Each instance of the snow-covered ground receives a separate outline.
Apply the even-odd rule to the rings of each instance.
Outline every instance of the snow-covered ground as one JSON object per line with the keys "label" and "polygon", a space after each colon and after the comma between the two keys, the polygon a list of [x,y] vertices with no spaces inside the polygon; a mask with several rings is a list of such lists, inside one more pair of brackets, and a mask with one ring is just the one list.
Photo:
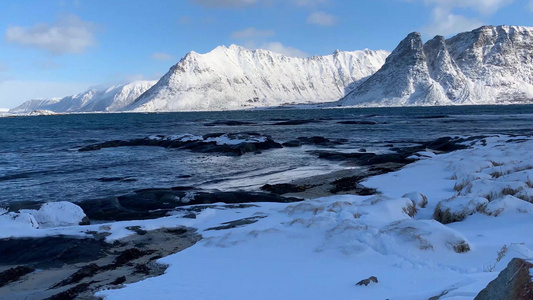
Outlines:
{"label": "snow-covered ground", "polygon": [[[476,142],[471,148],[434,156],[430,155],[398,171],[370,178],[364,182],[365,186],[378,189],[382,194],[371,196],[334,196],[288,204],[265,203],[239,209],[228,209],[223,205],[206,208],[194,219],[182,218],[180,214],[154,220],[118,222],[106,226],[96,225],[37,229],[31,226],[16,231],[16,235],[39,236],[50,234],[82,234],[89,230],[110,231],[109,242],[133,233],[126,226],[139,225],[145,230],[182,225],[197,228],[203,239],[195,245],[183,251],[158,260],[170,266],[164,275],[147,279],[116,290],[104,290],[97,294],[108,299],[145,299],[148,294],[153,299],[425,299],[442,294],[441,299],[473,299],[507,264],[514,257],[529,258],[533,256],[533,236],[529,232],[533,225],[532,183],[533,173],[533,138],[525,137],[493,136]],[[256,223],[229,229],[214,228],[242,218]],[[355,284],[371,276],[377,277],[378,282],[360,286]]]}

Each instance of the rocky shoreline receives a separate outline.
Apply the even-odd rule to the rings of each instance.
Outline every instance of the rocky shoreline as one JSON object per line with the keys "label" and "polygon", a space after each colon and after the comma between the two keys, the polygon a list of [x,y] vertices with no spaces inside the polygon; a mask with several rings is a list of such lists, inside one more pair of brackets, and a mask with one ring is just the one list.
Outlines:
{"label": "rocky shoreline", "polygon": [[[160,258],[183,250],[193,245],[200,239],[200,235],[194,229],[182,227],[146,231],[136,228],[129,228],[136,233],[125,238],[117,240],[112,243],[105,242],[105,238],[108,234],[97,232],[92,232],[92,237],[83,238],[72,236],[63,236],[36,238],[0,239],[0,279],[0,298],[5,299],[100,299],[93,294],[102,289],[117,288],[129,283],[160,275],[165,271],[166,266],[155,262]],[[101,231],[105,232],[105,225],[101,225]]]}
{"label": "rocky shoreline", "polygon": [[[180,251],[195,244],[203,236],[194,229],[182,227],[146,230],[136,226],[127,227],[133,234],[108,244],[105,239],[109,234],[105,224],[100,226],[98,231],[86,232],[90,237],[68,236],[52,236],[32,238],[6,238],[0,240],[0,298],[13,299],[97,299],[93,294],[99,290],[113,288],[162,274],[167,267],[157,263],[157,259]],[[199,213],[220,203],[226,203],[225,209],[252,207],[254,202],[290,203],[339,194],[373,195],[379,192],[361,184],[366,178],[395,171],[416,160],[426,151],[441,153],[466,148],[469,141],[482,139],[482,137],[467,139],[447,137],[405,148],[392,148],[393,153],[379,154],[362,151],[347,153],[331,151],[315,151],[311,153],[322,159],[342,162],[347,168],[337,172],[272,185],[266,184],[257,192],[204,190],[188,187],[181,187],[139,190],[125,195],[89,200],[78,203],[92,223],[104,221],[120,221],[154,219],[164,217],[170,213],[185,218],[195,219]],[[184,147],[189,150],[209,147],[202,150],[242,155],[249,146],[243,147],[227,144],[217,145],[216,141],[205,142],[209,137],[194,141],[158,137],[160,139],[144,139],[121,142],[113,141],[81,148],[80,151],[97,150],[101,148],[144,145],[177,148]],[[257,222],[263,215],[224,223],[205,230],[225,230]],[[304,144],[320,144],[337,143],[326,138],[314,137],[294,141],[282,146],[289,147]],[[283,147],[266,137],[247,135],[246,139],[251,139],[256,151],[258,145]],[[38,209],[41,203],[21,203],[11,206],[10,211],[17,212],[29,208]]]}

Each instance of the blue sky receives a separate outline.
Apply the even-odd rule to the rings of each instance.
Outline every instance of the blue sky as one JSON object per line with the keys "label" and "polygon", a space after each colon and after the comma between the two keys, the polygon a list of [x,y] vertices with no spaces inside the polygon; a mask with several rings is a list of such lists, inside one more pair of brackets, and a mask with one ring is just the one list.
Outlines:
{"label": "blue sky", "polygon": [[237,44],[250,48],[263,48],[295,56],[327,55],[336,50],[380,49],[391,50],[411,31],[420,31],[426,40],[437,34],[448,36],[484,25],[512,25],[533,26],[533,0],[136,0],[2,0],[0,6],[0,107],[12,108],[30,98],[61,97],[81,92],[90,87],[114,84],[144,79],[157,79],[190,50],[204,54],[219,45]]}

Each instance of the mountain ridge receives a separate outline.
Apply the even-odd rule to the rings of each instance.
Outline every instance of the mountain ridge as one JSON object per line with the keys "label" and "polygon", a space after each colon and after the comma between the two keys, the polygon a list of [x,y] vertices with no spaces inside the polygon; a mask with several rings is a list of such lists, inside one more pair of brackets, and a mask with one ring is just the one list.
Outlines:
{"label": "mountain ridge", "polygon": [[135,111],[171,111],[194,110],[222,110],[307,103],[328,102],[334,101],[343,96],[360,80],[373,74],[384,62],[389,53],[383,50],[337,51],[330,55],[305,58],[290,57],[263,49],[251,50],[235,45],[220,46],[205,54],[190,52],[169,70],[154,86],[125,109]]}
{"label": "mountain ridge", "polygon": [[[482,104],[500,104],[529,103],[533,101],[533,28],[520,26],[484,26],[468,32],[460,33],[448,39],[437,36],[423,44],[419,33],[410,33],[390,55],[382,68],[339,101],[331,104],[341,106],[410,106]],[[417,60],[408,60],[410,56],[419,58]]]}
{"label": "mountain ridge", "polygon": [[135,81],[130,83],[103,88],[95,88],[73,95],[61,98],[39,99],[28,100],[19,106],[10,110],[9,113],[18,114],[30,113],[36,110],[49,110],[57,113],[80,112],[109,112],[118,111],[139,97],[143,93],[156,83],[156,81]]}

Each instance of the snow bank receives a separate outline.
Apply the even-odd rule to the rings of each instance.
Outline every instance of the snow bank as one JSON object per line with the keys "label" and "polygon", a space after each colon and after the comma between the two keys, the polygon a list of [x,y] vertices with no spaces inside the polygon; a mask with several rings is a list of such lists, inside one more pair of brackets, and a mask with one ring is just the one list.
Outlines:
{"label": "snow bank", "polygon": [[25,236],[27,232],[37,229],[49,228],[88,224],[89,221],[82,209],[78,206],[72,203],[64,201],[58,202],[51,202],[43,204],[38,210],[30,209],[23,209],[18,212],[9,212],[4,209],[0,209],[0,226],[3,230],[0,233],[0,237],[19,236]]}

